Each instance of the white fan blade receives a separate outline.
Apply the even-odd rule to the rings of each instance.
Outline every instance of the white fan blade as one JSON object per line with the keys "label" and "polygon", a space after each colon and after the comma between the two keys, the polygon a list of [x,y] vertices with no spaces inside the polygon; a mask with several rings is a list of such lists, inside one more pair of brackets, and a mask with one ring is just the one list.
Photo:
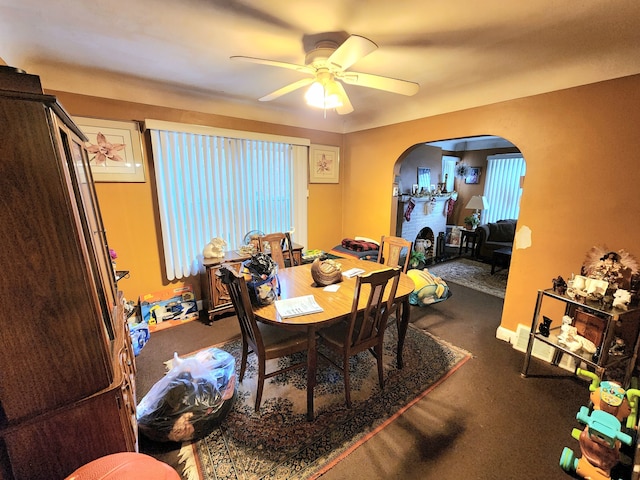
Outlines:
{"label": "white fan blade", "polygon": [[281,88],[267,95],[260,98],[259,101],[270,101],[303,87],[309,85],[315,81],[315,78],[305,78]]}
{"label": "white fan blade", "polygon": [[356,72],[347,72],[342,75],[335,75],[346,83],[354,85],[377,89],[408,96],[416,94],[419,90],[419,84],[414,82],[376,75]]}
{"label": "white fan blade", "polygon": [[336,107],[336,113],[341,115],[348,114],[354,111],[354,109],[342,84],[339,82],[335,82],[338,86],[338,90],[340,91],[341,97],[343,104],[341,107]]}
{"label": "white fan blade", "polygon": [[345,70],[362,58],[377,49],[378,47],[374,42],[364,37],[356,35],[351,35],[330,56],[327,61],[329,65],[336,67],[340,70]]}
{"label": "white fan blade", "polygon": [[277,61],[270,60],[251,57],[241,56],[231,56],[230,59],[233,60],[237,60],[260,64],[268,65],[283,68],[285,68],[297,71],[314,75],[316,71],[313,67]]}

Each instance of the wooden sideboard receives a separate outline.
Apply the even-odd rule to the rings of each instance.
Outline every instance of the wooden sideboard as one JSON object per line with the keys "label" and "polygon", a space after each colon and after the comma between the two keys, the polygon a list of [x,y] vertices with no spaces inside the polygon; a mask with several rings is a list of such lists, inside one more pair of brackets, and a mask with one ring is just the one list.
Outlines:
{"label": "wooden sideboard", "polygon": [[0,258],[4,274],[0,280],[0,451],[0,480],[64,478],[81,466],[97,458],[112,453],[137,450],[137,435],[134,356],[125,316],[123,295],[117,289],[83,135],[54,97],[43,93],[38,77],[7,67],[0,67],[0,188],[2,192]]}
{"label": "wooden sideboard", "polygon": [[[202,291],[206,298],[208,317],[209,322],[215,320],[216,316],[226,313],[233,312],[234,308],[226,287],[221,281],[216,274],[217,271],[222,264],[228,264],[237,267],[244,261],[250,258],[250,255],[242,254],[236,250],[225,252],[225,257],[204,259],[205,274],[203,277]],[[292,242],[294,260],[297,265],[302,263],[302,246]],[[287,252],[284,252],[286,258]]]}

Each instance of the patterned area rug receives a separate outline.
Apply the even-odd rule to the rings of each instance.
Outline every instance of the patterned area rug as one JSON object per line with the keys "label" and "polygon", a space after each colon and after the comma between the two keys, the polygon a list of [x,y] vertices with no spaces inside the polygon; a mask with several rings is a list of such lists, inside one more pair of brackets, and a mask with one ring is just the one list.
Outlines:
{"label": "patterned area rug", "polygon": [[448,283],[455,283],[461,285],[498,297],[504,298],[506,289],[508,274],[508,269],[496,269],[494,275],[491,275],[491,265],[466,258],[460,258],[427,267],[429,272],[440,277]]}
{"label": "patterned area rug", "polygon": [[[312,422],[306,421],[306,370],[303,368],[266,380],[260,412],[254,412],[256,366],[255,355],[249,355],[248,371],[243,382],[237,384],[235,404],[221,425],[202,440],[184,445],[181,451],[184,462],[183,478],[203,480],[294,479],[315,478],[325,472],[407,409],[443,381],[469,358],[470,354],[410,325],[407,334],[404,350],[405,367],[401,370],[396,369],[396,354],[397,330],[395,324],[389,326],[386,333],[384,358],[385,386],[381,392],[378,384],[375,358],[366,351],[351,359],[351,371],[352,409],[346,409],[342,374],[324,361],[319,361],[314,400],[316,419]],[[218,346],[236,357],[236,371],[240,372],[241,340]],[[267,363],[267,372],[275,365]]]}

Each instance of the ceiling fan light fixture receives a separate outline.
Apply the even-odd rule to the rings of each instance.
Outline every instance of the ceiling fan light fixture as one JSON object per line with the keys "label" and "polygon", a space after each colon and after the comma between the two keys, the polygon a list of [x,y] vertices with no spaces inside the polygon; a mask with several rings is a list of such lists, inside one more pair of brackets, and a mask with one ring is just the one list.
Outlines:
{"label": "ceiling fan light fixture", "polygon": [[343,106],[343,104],[339,89],[334,80],[330,80],[323,83],[316,81],[311,85],[305,94],[305,100],[308,105],[316,108],[325,109],[331,109]]}

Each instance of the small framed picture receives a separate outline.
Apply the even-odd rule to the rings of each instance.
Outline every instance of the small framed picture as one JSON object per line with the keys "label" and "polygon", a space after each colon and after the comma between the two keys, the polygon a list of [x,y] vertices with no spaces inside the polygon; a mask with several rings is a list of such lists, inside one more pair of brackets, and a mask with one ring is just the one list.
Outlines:
{"label": "small framed picture", "polygon": [[94,118],[75,117],[74,121],[88,139],[87,145],[93,178],[97,182],[145,182],[145,177],[142,147],[142,139],[138,123],[134,121],[117,121]]}
{"label": "small framed picture", "polygon": [[394,185],[392,191],[392,196],[396,197],[399,196],[399,187],[396,185]]}
{"label": "small framed picture", "polygon": [[317,145],[311,144],[309,152],[309,179],[310,183],[339,183],[339,147],[335,146]]}
{"label": "small framed picture", "polygon": [[479,179],[481,172],[481,167],[470,167],[469,169],[469,173],[465,179],[465,183],[468,184],[477,184],[481,181]]}
{"label": "small framed picture", "polygon": [[414,195],[418,193],[419,191],[419,185],[417,184],[413,184],[412,187],[412,195]]}

